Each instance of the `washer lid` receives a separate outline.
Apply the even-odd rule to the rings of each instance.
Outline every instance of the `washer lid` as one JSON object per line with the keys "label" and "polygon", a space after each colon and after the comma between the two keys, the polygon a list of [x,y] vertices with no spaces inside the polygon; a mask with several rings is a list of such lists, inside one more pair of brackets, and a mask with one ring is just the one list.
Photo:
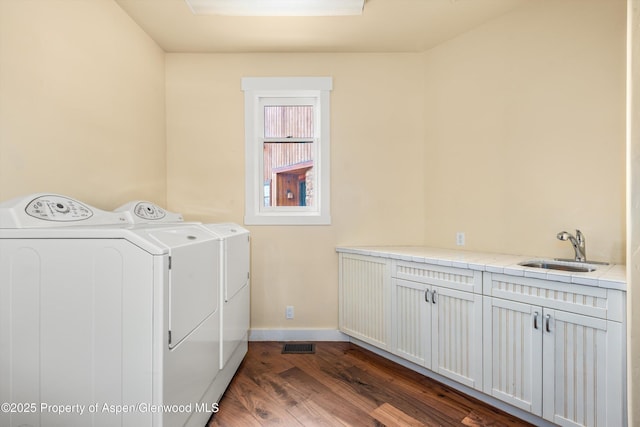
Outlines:
{"label": "washer lid", "polygon": [[104,211],[93,207],[67,196],[55,194],[38,193],[19,197],[0,203],[0,228],[10,229],[21,228],[45,228],[80,225],[84,226],[91,225],[119,225],[128,223],[127,216],[121,213]]}
{"label": "washer lid", "polygon": [[248,235],[250,231],[234,223],[205,223],[207,224],[202,224],[206,229],[212,232],[218,236],[223,239],[231,238],[242,235]]}
{"label": "washer lid", "polygon": [[166,225],[166,227],[140,228],[145,226],[138,226],[131,231],[137,233],[157,242],[171,251],[176,248],[195,245],[199,244],[206,241],[219,241],[219,238],[203,229],[196,224],[191,224],[188,223],[174,226]]}

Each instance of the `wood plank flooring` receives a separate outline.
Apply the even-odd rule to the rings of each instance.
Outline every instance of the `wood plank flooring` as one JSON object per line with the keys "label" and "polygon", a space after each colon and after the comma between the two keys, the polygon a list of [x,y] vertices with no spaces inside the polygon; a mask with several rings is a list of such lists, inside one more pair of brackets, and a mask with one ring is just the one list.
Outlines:
{"label": "wood plank flooring", "polygon": [[353,344],[342,342],[317,342],[315,354],[281,354],[282,342],[251,342],[246,357],[219,404],[219,412],[210,419],[208,427],[224,426],[239,427],[271,425],[289,426],[525,426],[529,424]]}

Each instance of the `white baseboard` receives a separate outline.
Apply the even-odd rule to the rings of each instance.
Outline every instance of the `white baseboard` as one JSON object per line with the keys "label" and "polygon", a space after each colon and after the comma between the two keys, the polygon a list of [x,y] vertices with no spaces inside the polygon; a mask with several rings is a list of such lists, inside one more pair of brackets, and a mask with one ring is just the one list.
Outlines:
{"label": "white baseboard", "polygon": [[251,329],[249,335],[249,341],[342,341],[346,342],[349,341],[349,337],[338,330],[332,329]]}

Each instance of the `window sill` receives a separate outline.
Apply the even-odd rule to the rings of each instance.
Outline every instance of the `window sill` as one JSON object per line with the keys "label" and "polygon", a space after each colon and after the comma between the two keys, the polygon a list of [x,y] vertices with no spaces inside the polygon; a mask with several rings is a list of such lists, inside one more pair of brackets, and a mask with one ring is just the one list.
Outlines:
{"label": "window sill", "polygon": [[288,213],[278,212],[273,214],[263,213],[256,215],[248,215],[244,217],[244,225],[331,225],[331,217],[328,215],[322,215],[315,213],[304,214],[296,213]]}

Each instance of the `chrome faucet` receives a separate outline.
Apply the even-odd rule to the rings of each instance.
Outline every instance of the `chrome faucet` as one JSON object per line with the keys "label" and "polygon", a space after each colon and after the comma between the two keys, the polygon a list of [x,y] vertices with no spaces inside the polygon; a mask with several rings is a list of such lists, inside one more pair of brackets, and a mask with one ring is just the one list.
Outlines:
{"label": "chrome faucet", "polygon": [[557,234],[557,239],[564,241],[569,240],[573,246],[575,253],[575,261],[586,262],[586,256],[585,239],[583,235],[580,230],[576,230],[576,234],[575,237],[571,234],[565,231],[563,231]]}

